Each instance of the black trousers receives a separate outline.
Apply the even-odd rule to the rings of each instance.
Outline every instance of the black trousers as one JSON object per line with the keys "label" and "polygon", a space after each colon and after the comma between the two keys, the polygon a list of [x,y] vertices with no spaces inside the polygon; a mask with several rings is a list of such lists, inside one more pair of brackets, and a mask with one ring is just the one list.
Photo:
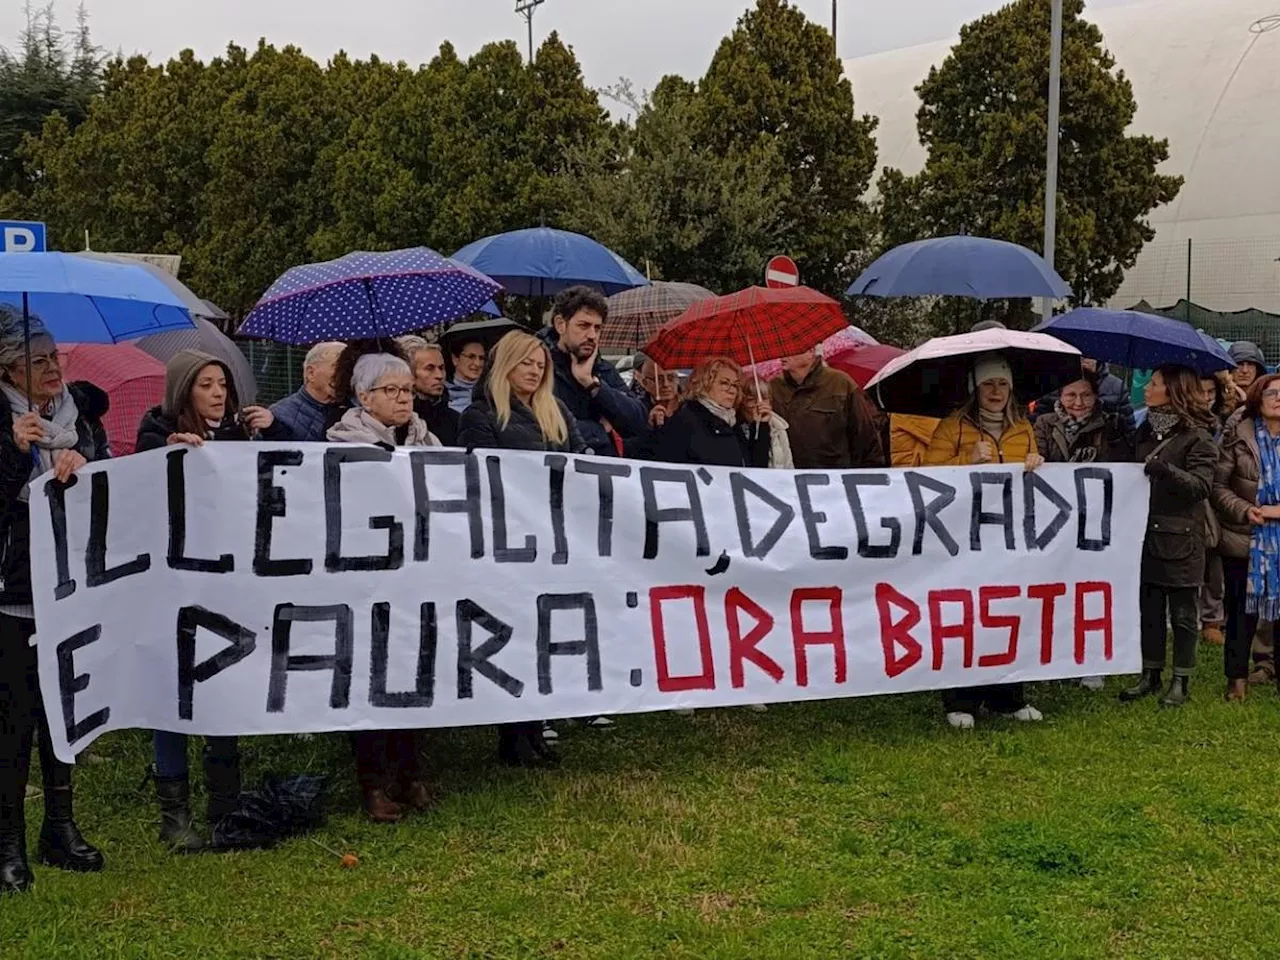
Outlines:
{"label": "black trousers", "polygon": [[1013,683],[963,688],[948,689],[943,691],[943,703],[947,713],[957,712],[975,714],[984,704],[993,712],[1006,714],[1015,712],[1027,705],[1022,683]]}
{"label": "black trousers", "polygon": [[1245,558],[1224,558],[1223,562],[1225,586],[1226,638],[1224,649],[1224,672],[1227,680],[1243,680],[1248,678],[1250,654],[1259,619],[1258,614],[1246,612],[1249,561]]}
{"label": "black trousers", "polygon": [[1190,676],[1195,667],[1199,628],[1197,599],[1198,591],[1197,587],[1171,588],[1142,582],[1140,589],[1141,650],[1144,670],[1163,670],[1166,664],[1167,624],[1171,624],[1173,636],[1173,675],[1178,676]]}
{"label": "black trousers", "polygon": [[11,812],[22,822],[26,787],[29,779],[32,742],[37,739],[46,800],[54,787],[69,787],[71,783],[71,767],[55,758],[39,685],[36,650],[28,644],[35,627],[33,621],[0,614],[0,809]]}

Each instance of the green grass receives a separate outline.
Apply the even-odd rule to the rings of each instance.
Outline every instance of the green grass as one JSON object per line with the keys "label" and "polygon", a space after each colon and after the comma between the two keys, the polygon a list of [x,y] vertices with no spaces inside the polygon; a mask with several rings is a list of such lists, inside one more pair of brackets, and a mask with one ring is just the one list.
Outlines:
{"label": "green grass", "polygon": [[[1190,706],[1178,712],[1116,703],[1117,679],[1100,695],[1063,683],[1032,688],[1048,719],[1034,727],[989,720],[967,735],[946,729],[934,695],[782,705],[763,715],[735,710],[623,718],[612,732],[564,728],[562,769],[548,772],[506,771],[493,762],[491,730],[428,733],[433,772],[448,793],[440,809],[393,827],[377,827],[360,817],[343,738],[247,740],[248,780],[264,771],[332,773],[331,819],[316,839],[361,859],[353,870],[306,838],[267,852],[177,858],[160,850],[153,800],[138,786],[149,742],[138,732],[111,736],[92,748],[104,760],[79,771],[80,822],[109,858],[105,874],[78,877],[41,868],[32,894],[0,900],[0,958],[166,957],[399,958],[594,957],[1143,958],[1280,957],[1279,702],[1273,688],[1255,689],[1244,706],[1221,703],[1220,654],[1206,649]],[[33,841],[39,801],[29,805]]]}

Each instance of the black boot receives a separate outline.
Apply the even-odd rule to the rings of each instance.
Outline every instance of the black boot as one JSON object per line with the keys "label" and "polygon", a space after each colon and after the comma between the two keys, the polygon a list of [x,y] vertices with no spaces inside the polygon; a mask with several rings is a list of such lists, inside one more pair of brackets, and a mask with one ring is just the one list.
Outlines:
{"label": "black boot", "polygon": [[206,743],[203,753],[203,764],[208,797],[207,820],[211,830],[225,817],[238,809],[241,790],[241,773],[238,753],[233,750],[217,756]]}
{"label": "black boot", "polygon": [[1167,707],[1181,707],[1189,700],[1188,677],[1178,675],[1174,675],[1167,691],[1160,701],[1161,705]]}
{"label": "black boot", "polygon": [[[96,872],[102,870],[105,864],[103,854],[84,839],[73,819],[73,793],[71,785],[67,782],[55,786],[46,783],[44,787],[45,817],[40,834],[38,851],[40,862],[48,866],[75,872]],[[70,780],[70,772],[68,768],[66,779]]]}
{"label": "black boot", "polygon": [[1136,685],[1120,692],[1119,699],[1123,702],[1131,702],[1159,693],[1161,686],[1161,677],[1162,671],[1158,669],[1145,669],[1140,679]]}
{"label": "black boot", "polygon": [[[16,800],[10,795],[12,784],[0,784],[0,830],[0,894],[21,892],[29,889],[33,882],[33,877],[28,864],[27,857],[22,789],[18,788]],[[5,777],[11,776],[7,771]]]}
{"label": "black boot", "polygon": [[502,725],[499,729],[499,758],[503,763],[513,766],[536,766],[553,765],[559,762],[559,754],[547,744],[543,735],[541,722]]}
{"label": "black boot", "polygon": [[156,776],[156,790],[162,819],[159,837],[172,853],[187,854],[200,852],[205,846],[204,841],[194,827],[190,811],[189,798],[189,783],[187,778],[163,778]]}

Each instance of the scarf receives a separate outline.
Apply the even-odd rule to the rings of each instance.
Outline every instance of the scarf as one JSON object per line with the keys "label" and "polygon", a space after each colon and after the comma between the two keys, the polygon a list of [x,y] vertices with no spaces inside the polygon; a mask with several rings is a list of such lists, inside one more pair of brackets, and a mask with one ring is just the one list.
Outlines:
{"label": "scarf", "polygon": [[[1270,622],[1280,618],[1280,522],[1269,520],[1258,526],[1253,527],[1250,544],[1246,610]],[[1262,417],[1257,417],[1254,422],[1255,437],[1259,451],[1260,471],[1257,500],[1259,506],[1274,506],[1280,504],[1280,440],[1271,436]]]}
{"label": "scarf", "polygon": [[1157,438],[1162,439],[1176,429],[1182,421],[1176,411],[1167,406],[1148,408],[1147,421]]}
{"label": "scarf", "polygon": [[[55,451],[75,448],[80,440],[77,424],[79,411],[65,384],[62,392],[51,401],[48,415],[40,413],[44,436],[32,444],[31,451],[33,465],[29,481],[53,469],[53,460]],[[0,381],[0,388],[8,401],[14,422],[27,413],[30,400],[9,382]],[[19,501],[27,502],[29,494],[29,482],[20,490]]]}
{"label": "scarf", "polygon": [[770,433],[770,446],[769,467],[776,469],[795,469],[793,454],[788,437],[789,423],[774,412],[769,419]]}
{"label": "scarf", "polygon": [[1093,418],[1093,411],[1083,417],[1078,419],[1074,417],[1065,409],[1060,400],[1055,402],[1055,412],[1059,418],[1060,424],[1070,446],[1074,445],[1075,441],[1083,427]]}
{"label": "scarf", "polygon": [[415,414],[410,419],[405,440],[401,445],[396,442],[396,429],[383,424],[362,408],[355,408],[347,411],[339,421],[327,432],[327,439],[332,442],[364,443],[393,448],[397,446],[441,446],[439,440],[430,432],[422,419]]}
{"label": "scarf", "polygon": [[1004,412],[994,413],[978,407],[977,411],[979,424],[982,430],[989,434],[998,441],[1002,436],[1006,427],[1006,420]]}
{"label": "scarf", "polygon": [[729,426],[734,427],[737,421],[736,410],[724,407],[718,404],[706,397],[699,397],[698,400],[704,407]]}

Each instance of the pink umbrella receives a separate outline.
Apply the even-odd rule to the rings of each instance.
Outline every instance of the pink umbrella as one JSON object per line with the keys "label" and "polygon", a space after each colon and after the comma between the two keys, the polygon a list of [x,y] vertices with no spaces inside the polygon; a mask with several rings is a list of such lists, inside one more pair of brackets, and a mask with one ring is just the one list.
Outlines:
{"label": "pink umbrella", "polygon": [[106,392],[110,400],[110,408],[103,421],[114,457],[134,453],[138,426],[145,412],[163,401],[165,382],[165,364],[129,343],[95,344],[70,344],[61,348],[63,377],[67,381],[88,381]]}
{"label": "pink umbrella", "polygon": [[[822,353],[825,358],[829,358],[848,349],[863,346],[875,345],[879,342],[860,328],[851,325],[822,341]],[[781,374],[781,360],[770,360],[756,364],[755,369],[756,375],[763,380],[770,380]]]}

